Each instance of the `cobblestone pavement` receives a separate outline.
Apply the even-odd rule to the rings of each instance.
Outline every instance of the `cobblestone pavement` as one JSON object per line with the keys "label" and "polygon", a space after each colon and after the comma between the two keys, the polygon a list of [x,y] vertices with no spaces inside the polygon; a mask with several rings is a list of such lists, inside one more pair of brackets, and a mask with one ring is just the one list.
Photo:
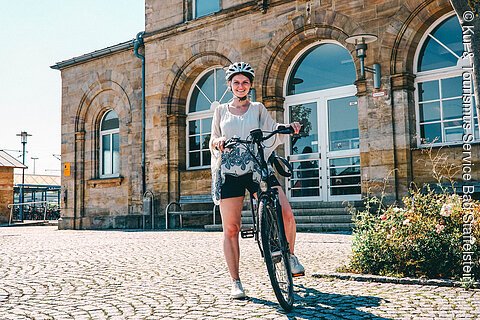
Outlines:
{"label": "cobblestone pavement", "polygon": [[[221,233],[198,232],[78,231],[60,231],[53,227],[24,227],[20,228],[0,228],[0,319],[382,319],[480,319],[480,290],[465,291],[459,288],[373,283],[314,278],[308,275],[295,280],[296,300],[294,312],[286,316],[277,304],[256,244],[252,239],[242,239],[241,276],[249,298],[243,301],[233,301],[228,298],[230,282],[221,251]],[[297,253],[309,273],[332,271],[346,261],[350,246],[351,236],[345,235],[299,233],[297,244]]]}

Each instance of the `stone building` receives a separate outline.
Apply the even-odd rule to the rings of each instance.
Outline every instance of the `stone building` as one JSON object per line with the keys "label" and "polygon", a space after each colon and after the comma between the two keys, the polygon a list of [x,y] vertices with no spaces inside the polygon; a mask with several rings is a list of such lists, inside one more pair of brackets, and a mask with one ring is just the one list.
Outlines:
{"label": "stone building", "polygon": [[[308,135],[301,137],[295,145],[288,142],[284,149],[295,169],[293,178],[285,181],[287,195],[293,203],[321,203],[360,200],[370,187],[382,185],[385,177],[387,199],[393,201],[405,195],[410,183],[433,182],[426,150],[440,151],[448,156],[447,163],[462,165],[462,122],[474,123],[475,138],[472,142],[473,180],[479,181],[478,117],[472,113],[462,118],[462,57],[463,50],[460,24],[447,0],[432,1],[394,0],[385,1],[299,0],[246,1],[242,0],[175,0],[161,1],[145,0],[146,25],[143,37],[138,36],[139,51],[135,54],[133,40],[55,64],[51,67],[62,71],[62,161],[70,170],[62,176],[63,199],[61,228],[79,228],[140,227],[143,193],[149,189],[155,196],[157,213],[161,219],[165,205],[181,196],[210,193],[210,179],[208,142],[213,107],[230,99],[223,78],[223,68],[234,61],[249,61],[256,70],[253,98],[262,102],[279,122],[302,121]],[[377,40],[368,44],[364,65],[371,68],[375,63],[381,67],[379,88],[374,88],[373,75],[369,72],[362,78],[361,61],[351,37],[360,34],[369,34],[364,39]],[[142,56],[146,58],[142,86]],[[143,118],[141,97],[144,92],[145,113]]]}
{"label": "stone building", "polygon": [[14,168],[23,169],[28,168],[15,158],[6,152],[0,149],[0,225],[3,224],[8,223],[10,218],[10,208],[7,206],[14,203]]}

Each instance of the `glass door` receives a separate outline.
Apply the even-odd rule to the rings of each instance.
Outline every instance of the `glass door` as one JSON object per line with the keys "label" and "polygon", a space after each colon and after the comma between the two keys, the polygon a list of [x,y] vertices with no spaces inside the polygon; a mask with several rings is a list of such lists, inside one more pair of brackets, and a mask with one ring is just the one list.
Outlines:
{"label": "glass door", "polygon": [[359,148],[358,105],[356,95],[347,97],[335,98],[326,100],[328,123],[327,133],[328,149],[326,156],[328,161],[327,166],[326,178],[328,186],[328,201],[355,200],[360,200],[361,191],[360,156]]}
{"label": "glass door", "polygon": [[361,185],[359,139],[357,98],[354,96],[356,88],[345,87],[340,90],[336,88],[331,90],[325,90],[287,98],[288,117],[287,122],[297,121],[301,123],[304,131],[299,138],[291,138],[287,150],[288,159],[292,164],[294,171],[292,177],[288,179],[287,185],[289,199],[293,201],[332,201],[357,200],[361,198]]}
{"label": "glass door", "polygon": [[322,192],[321,157],[319,138],[319,131],[317,118],[318,116],[318,101],[312,101],[293,105],[289,107],[289,114],[290,122],[297,121],[302,124],[303,132],[298,139],[291,139],[289,150],[289,159],[294,169],[292,177],[289,180],[288,186],[290,191],[290,197],[298,200],[315,198],[317,199],[322,197]]}

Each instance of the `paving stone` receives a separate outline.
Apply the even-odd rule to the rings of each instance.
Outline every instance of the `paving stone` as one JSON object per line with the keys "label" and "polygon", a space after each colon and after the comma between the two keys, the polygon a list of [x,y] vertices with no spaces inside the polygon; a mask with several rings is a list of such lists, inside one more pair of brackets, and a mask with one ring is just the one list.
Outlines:
{"label": "paving stone", "polygon": [[0,319],[234,319],[443,319],[480,319],[480,291],[443,287],[366,282],[311,277],[310,274],[318,272],[332,272],[347,261],[351,243],[351,236],[338,234],[320,234],[298,233],[296,252],[307,269],[307,276],[295,279],[296,302],[294,311],[287,316],[278,305],[256,243],[250,239],[241,239],[241,276],[249,298],[242,301],[233,301],[228,297],[230,280],[222,254],[222,234],[212,232],[168,232],[86,231],[58,230],[53,227],[26,227],[22,228],[0,228],[0,235],[15,235],[15,237],[3,237],[4,242],[0,247],[0,263],[2,270],[0,277]]}

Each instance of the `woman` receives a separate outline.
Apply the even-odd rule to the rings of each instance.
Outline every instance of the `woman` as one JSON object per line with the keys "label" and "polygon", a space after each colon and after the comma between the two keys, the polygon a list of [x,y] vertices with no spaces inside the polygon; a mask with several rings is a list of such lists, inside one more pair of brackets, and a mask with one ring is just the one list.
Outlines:
{"label": "woman", "polygon": [[[250,130],[259,128],[263,130],[272,131],[276,129],[278,125],[272,118],[263,104],[249,101],[248,96],[255,76],[254,71],[248,63],[242,62],[236,62],[229,66],[226,72],[227,83],[234,96],[233,100],[216,108],[214,113],[211,133],[210,148],[212,155],[212,195],[215,203],[219,205],[222,218],[224,241],[224,254],[229,271],[233,281],[231,294],[232,298],[238,299],[245,298],[245,293],[239,277],[239,234],[241,222],[241,213],[246,189],[255,194],[260,180],[260,175],[250,154],[238,146],[232,150],[225,150],[224,142],[235,135],[245,139],[249,134]],[[292,273],[296,275],[304,275],[304,269],[294,254],[296,231],[296,226],[291,207],[277,179],[273,175],[270,182],[278,189],[287,240],[290,244]],[[268,157],[274,149],[286,139],[286,135],[278,135],[266,141],[265,157]],[[296,134],[301,126],[297,121],[291,124]]]}

